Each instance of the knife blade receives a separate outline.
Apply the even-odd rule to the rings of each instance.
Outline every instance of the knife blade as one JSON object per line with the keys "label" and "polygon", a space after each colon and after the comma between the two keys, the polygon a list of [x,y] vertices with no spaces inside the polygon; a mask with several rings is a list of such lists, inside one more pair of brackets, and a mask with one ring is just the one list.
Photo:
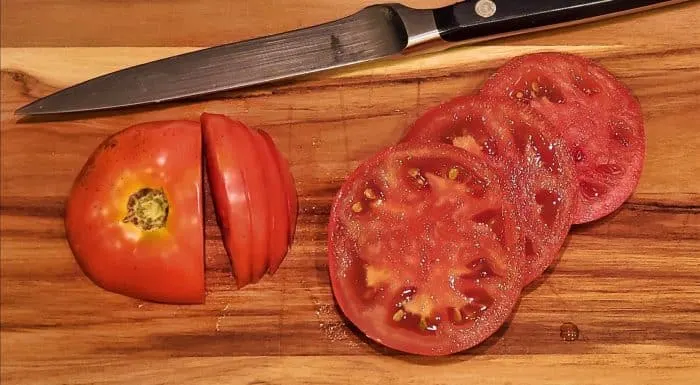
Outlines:
{"label": "knife blade", "polygon": [[56,114],[113,109],[171,101],[237,89],[395,56],[424,47],[428,43],[449,44],[456,43],[463,44],[586,22],[683,2],[689,0],[548,0],[532,1],[510,0],[467,0],[437,9],[415,9],[396,3],[379,4],[366,7],[356,13],[331,22],[269,36],[211,47],[126,68],[85,81],[36,100],[18,109],[16,114],[27,115]]}

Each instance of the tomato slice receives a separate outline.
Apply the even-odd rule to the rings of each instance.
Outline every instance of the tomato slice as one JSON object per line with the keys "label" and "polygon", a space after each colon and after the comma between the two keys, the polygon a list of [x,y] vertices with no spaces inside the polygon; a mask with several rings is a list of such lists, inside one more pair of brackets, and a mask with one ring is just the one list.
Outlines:
{"label": "tomato slice", "polygon": [[[286,193],[289,224],[289,241],[290,245],[293,242],[298,213],[298,197],[293,176],[287,161],[277,149],[271,137],[264,131],[260,131],[261,134],[270,148],[272,149]],[[275,266],[272,262],[271,267],[272,274],[276,270],[279,265]]]}
{"label": "tomato slice", "polygon": [[140,299],[166,303],[202,303],[205,296],[203,214],[201,172],[201,128],[196,121],[156,121],[131,126],[107,138],[91,155],[74,182],[66,203],[65,226],[68,241],[78,263],[89,278],[99,286],[107,290]]}
{"label": "tomato slice", "polygon": [[567,141],[576,169],[579,197],[573,221],[577,223],[589,222],[608,215],[620,207],[633,192],[638,183],[644,162],[646,142],[641,107],[629,89],[607,70],[587,58],[567,53],[543,52],[521,56],[511,59],[486,81],[481,90],[482,94],[508,97],[531,106],[551,121]]}
{"label": "tomato slice", "polygon": [[268,260],[268,212],[264,179],[257,153],[258,146],[249,128],[242,123],[219,114],[205,113],[201,115],[209,181],[212,187],[212,195],[226,250],[232,263],[237,286],[241,288],[260,279]]}
{"label": "tomato slice", "polygon": [[513,217],[514,205],[504,198],[497,173],[476,157],[453,146],[440,143],[402,143],[384,150],[362,163],[344,183],[333,203],[329,225],[329,268],[334,296],[344,314],[370,338],[391,348],[406,352],[425,355],[445,355],[477,345],[497,330],[506,319],[517,301],[522,283],[520,233]]}
{"label": "tomato slice", "polygon": [[517,217],[523,227],[526,271],[525,285],[537,278],[556,258],[570,228],[576,196],[575,171],[565,143],[562,138],[555,135],[556,130],[547,120],[533,110],[506,98],[490,98],[472,95],[454,98],[428,110],[415,121],[403,141],[438,142],[452,144],[484,159],[498,170],[501,180],[508,182],[504,188],[510,200],[516,202]]}
{"label": "tomato slice", "polygon": [[275,154],[277,147],[270,147],[264,136],[268,134],[261,130],[253,130],[252,132],[256,140],[257,144],[261,170],[264,174],[265,178],[265,187],[267,194],[267,199],[270,215],[268,226],[270,240],[269,247],[269,261],[265,265],[261,275],[266,271],[273,272],[278,268],[287,253],[289,244],[288,238],[289,230],[289,214],[287,206],[287,190],[283,186],[283,182]]}

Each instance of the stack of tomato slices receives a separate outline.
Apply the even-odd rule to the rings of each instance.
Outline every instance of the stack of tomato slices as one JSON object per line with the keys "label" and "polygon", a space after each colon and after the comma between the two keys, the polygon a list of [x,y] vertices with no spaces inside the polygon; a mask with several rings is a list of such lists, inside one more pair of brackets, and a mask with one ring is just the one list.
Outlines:
{"label": "stack of tomato slices", "polygon": [[631,195],[638,182],[644,158],[645,142],[641,107],[629,90],[607,70],[589,59],[568,53],[545,52],[515,57],[496,71],[476,94],[459,96],[429,109],[412,124],[401,141],[366,160],[347,178],[334,200],[329,223],[329,267],[334,295],[344,314],[370,338],[396,350],[422,355],[445,355],[471,348],[492,335],[510,316],[523,288],[538,278],[556,260],[571,226],[601,218],[615,211]]}
{"label": "stack of tomato slices", "polygon": [[206,168],[218,221],[238,288],[257,282],[267,273],[273,275],[287,254],[295,231],[297,214],[297,196],[289,165],[267,132],[250,128],[223,115],[203,113],[199,122],[182,120],[148,122],[129,127],[107,138],[91,155],[73,184],[66,206],[65,223],[67,238],[78,263],[89,278],[104,289],[144,300],[167,303],[202,303],[205,299],[202,145],[206,156]]}

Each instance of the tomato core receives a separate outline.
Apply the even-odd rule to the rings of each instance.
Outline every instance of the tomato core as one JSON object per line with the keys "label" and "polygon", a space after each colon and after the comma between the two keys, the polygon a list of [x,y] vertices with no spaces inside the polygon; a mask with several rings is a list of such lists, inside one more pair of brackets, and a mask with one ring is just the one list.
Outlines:
{"label": "tomato core", "polygon": [[167,221],[169,210],[169,204],[166,196],[162,188],[157,189],[149,188],[142,188],[130,196],[127,203],[127,214],[123,220],[124,223],[131,223],[145,231],[156,230],[164,227]]}

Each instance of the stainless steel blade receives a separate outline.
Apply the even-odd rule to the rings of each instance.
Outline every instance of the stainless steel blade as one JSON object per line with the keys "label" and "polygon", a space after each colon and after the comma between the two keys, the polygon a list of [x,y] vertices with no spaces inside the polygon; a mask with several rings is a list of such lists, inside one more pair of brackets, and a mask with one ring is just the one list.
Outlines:
{"label": "stainless steel blade", "polygon": [[167,101],[235,89],[381,58],[401,52],[408,44],[408,33],[397,11],[388,6],[371,6],[345,18],[316,26],[261,38],[204,49],[128,68],[98,77],[62,90],[22,107],[17,113],[31,115],[100,110]]}

